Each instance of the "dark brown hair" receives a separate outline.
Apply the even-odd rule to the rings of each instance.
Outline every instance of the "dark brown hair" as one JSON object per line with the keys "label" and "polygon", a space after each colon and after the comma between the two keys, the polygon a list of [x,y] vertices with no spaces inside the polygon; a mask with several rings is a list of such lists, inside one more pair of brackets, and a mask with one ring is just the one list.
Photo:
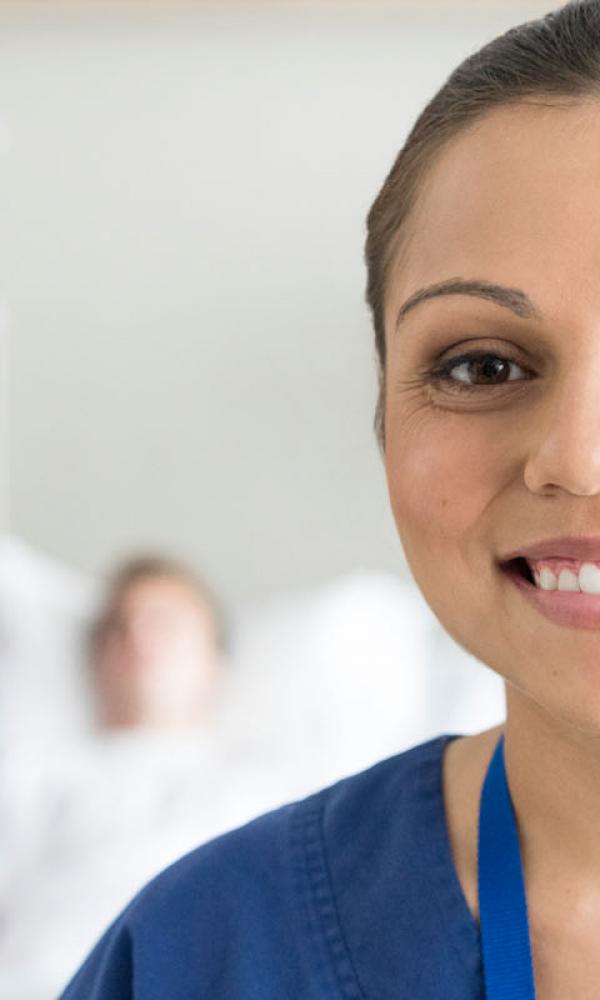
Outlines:
{"label": "dark brown hair", "polygon": [[373,317],[379,384],[379,394],[375,416],[375,430],[381,450],[385,451],[385,431],[384,420],[386,353],[384,322],[385,295],[391,265],[408,234],[409,217],[424,180],[449,140],[498,106],[527,101],[547,105],[555,98],[600,97],[600,0],[573,0],[543,17],[514,27],[485,45],[461,63],[425,107],[412,128],[368,214],[365,253],[367,276],[366,298]]}

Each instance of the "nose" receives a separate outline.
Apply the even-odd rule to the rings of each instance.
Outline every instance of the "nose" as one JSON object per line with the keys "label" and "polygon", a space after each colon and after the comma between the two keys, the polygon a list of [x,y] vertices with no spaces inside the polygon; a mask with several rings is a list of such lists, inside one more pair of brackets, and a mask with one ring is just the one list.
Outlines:
{"label": "nose", "polygon": [[155,623],[152,615],[147,613],[145,609],[136,609],[125,616],[121,624],[121,639],[124,645],[131,651],[140,652],[152,645],[155,632]]}
{"label": "nose", "polygon": [[540,405],[539,418],[527,458],[524,476],[525,482],[530,491],[537,494],[560,489],[574,495],[591,496],[600,492],[600,351],[596,350],[594,360],[578,363],[568,377],[558,380]]}

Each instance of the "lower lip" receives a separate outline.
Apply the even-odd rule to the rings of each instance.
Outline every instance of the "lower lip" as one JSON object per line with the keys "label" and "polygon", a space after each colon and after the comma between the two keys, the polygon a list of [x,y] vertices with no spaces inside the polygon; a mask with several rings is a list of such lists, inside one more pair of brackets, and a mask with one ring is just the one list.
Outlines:
{"label": "lower lip", "polygon": [[513,566],[501,567],[502,571],[541,614],[551,621],[559,625],[572,628],[595,629],[600,629],[600,594],[596,595],[556,590],[545,591],[531,583],[516,570]]}

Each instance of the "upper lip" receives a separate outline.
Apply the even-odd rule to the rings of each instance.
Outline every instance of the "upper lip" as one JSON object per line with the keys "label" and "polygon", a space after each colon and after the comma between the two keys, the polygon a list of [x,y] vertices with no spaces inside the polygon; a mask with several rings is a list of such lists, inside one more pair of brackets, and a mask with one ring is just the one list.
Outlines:
{"label": "upper lip", "polygon": [[521,557],[530,559],[557,558],[568,558],[580,560],[600,561],[600,535],[592,537],[562,536],[542,540],[533,544],[520,547],[502,557],[500,562],[506,562]]}

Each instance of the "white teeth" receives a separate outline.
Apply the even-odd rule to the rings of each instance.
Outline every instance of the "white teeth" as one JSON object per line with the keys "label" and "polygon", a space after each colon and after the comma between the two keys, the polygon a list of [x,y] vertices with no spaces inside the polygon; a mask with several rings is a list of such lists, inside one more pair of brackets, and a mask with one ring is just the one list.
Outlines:
{"label": "white teeth", "polygon": [[590,594],[596,594],[600,593],[600,569],[594,563],[585,563],[580,567],[579,574],[579,580],[581,591]]}
{"label": "white teeth", "polygon": [[560,573],[558,579],[558,590],[563,591],[568,591],[579,592],[581,588],[580,587],[578,575],[570,569],[563,569]]}
{"label": "white teeth", "polygon": [[553,590],[557,589],[557,576],[547,567],[542,567],[540,574],[540,587],[544,590]]}
{"label": "white teeth", "polygon": [[561,570],[558,576],[547,566],[542,566],[540,571],[533,571],[536,586],[546,591],[555,590],[586,593],[591,594],[600,594],[600,567],[590,562],[581,564],[578,574],[567,568]]}

